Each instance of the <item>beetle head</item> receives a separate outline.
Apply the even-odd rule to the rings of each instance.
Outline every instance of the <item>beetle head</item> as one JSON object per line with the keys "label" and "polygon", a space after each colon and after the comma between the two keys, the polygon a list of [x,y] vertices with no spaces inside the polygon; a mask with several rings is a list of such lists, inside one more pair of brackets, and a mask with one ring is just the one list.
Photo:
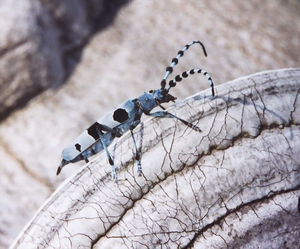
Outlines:
{"label": "beetle head", "polygon": [[176,98],[177,97],[172,96],[167,89],[158,89],[156,90],[151,90],[149,91],[153,96],[155,100],[158,104],[165,103],[171,102],[169,101],[175,102]]}

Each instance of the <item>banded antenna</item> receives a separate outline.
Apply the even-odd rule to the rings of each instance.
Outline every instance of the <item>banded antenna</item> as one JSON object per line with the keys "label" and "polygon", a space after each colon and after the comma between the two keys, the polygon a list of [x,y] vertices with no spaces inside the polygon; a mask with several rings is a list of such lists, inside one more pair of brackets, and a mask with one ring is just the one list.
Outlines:
{"label": "banded antenna", "polygon": [[[184,46],[184,48],[178,52],[176,57],[172,59],[171,65],[166,68],[166,73],[162,81],[161,82],[161,89],[165,89],[166,85],[166,81],[169,76],[173,71],[173,69],[178,63],[179,59],[183,56],[185,51],[189,49],[189,47],[197,43],[200,44],[203,50],[205,56],[207,57],[207,53],[205,47],[200,41],[196,40]],[[212,96],[216,95],[215,94],[214,89],[214,84],[212,79],[210,75],[205,70],[201,69],[191,69],[191,70],[183,72],[182,74],[176,76],[174,80],[169,81],[169,87],[165,90],[169,91],[171,87],[175,87],[177,82],[179,82],[183,79],[188,77],[191,74],[200,73],[206,76],[208,80],[212,90]]]}

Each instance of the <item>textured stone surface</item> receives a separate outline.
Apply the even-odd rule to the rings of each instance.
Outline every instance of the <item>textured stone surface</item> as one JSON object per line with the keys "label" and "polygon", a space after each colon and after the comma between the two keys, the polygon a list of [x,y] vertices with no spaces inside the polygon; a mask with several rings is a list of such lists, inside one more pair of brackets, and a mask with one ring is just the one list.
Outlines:
{"label": "textured stone surface", "polygon": [[69,2],[71,1],[27,0],[18,1],[16,0],[5,0],[1,2],[0,15],[0,26],[1,30],[0,45],[0,119],[5,118],[13,110],[21,107],[33,97],[48,88],[60,86],[71,74],[80,59],[82,49],[89,39],[96,31],[105,27],[111,22],[119,6],[127,2],[117,0],[111,1],[95,0]]}
{"label": "textured stone surface", "polygon": [[[58,89],[50,89],[32,100],[28,105],[3,120],[0,125],[0,151],[2,158],[0,168],[0,220],[1,224],[5,224],[0,233],[0,247],[7,247],[38,208],[65,178],[77,171],[84,164],[80,163],[68,166],[58,178],[54,175],[60,160],[60,153],[64,147],[93,122],[122,101],[138,96],[144,91],[158,87],[166,67],[179,49],[192,40],[200,39],[206,47],[209,57],[204,57],[200,48],[195,46],[188,51],[175,69],[175,74],[194,67],[198,67],[208,70],[217,85],[244,75],[266,70],[293,67],[299,67],[299,39],[300,29],[299,2],[294,0],[286,1],[275,0],[243,2],[239,1],[223,1],[217,4],[210,1],[200,1],[194,0],[187,3],[181,0],[169,2],[161,1],[133,1],[120,11],[112,26],[98,33],[90,40],[85,38],[88,32],[83,26],[91,23],[100,29],[101,22],[95,16],[101,12],[97,1],[91,1],[91,7],[86,7],[88,17],[81,17],[82,8],[73,8],[70,13],[53,1],[23,1],[14,6],[10,1],[2,1],[0,11],[2,35],[0,39],[1,61],[1,92],[9,96],[11,105],[20,107],[15,101],[18,97],[18,81],[29,91],[36,89],[32,85],[47,87],[61,84],[61,78],[65,84]],[[46,13],[40,19],[52,17],[49,21],[58,20],[52,31],[47,20],[44,24],[50,35],[37,38],[38,44],[16,46],[17,58],[11,58],[4,41],[15,38],[17,33],[26,40],[28,33],[41,32],[42,27],[36,30],[25,29],[26,22],[35,24],[34,13],[41,15],[43,9]],[[208,87],[205,77],[198,75],[179,84],[172,93],[181,99]],[[59,44],[52,49],[45,45],[54,37],[60,37]],[[20,21],[9,26],[9,20],[15,15]],[[79,41],[88,42],[82,51]],[[2,81],[11,84],[4,91]],[[63,26],[64,20],[75,24]],[[14,67],[12,75],[5,72]],[[76,1],[81,6],[88,1]],[[10,44],[21,44],[19,39]],[[68,1],[60,1],[64,7]],[[25,16],[29,8],[31,15]],[[39,68],[46,64],[46,69]]]}

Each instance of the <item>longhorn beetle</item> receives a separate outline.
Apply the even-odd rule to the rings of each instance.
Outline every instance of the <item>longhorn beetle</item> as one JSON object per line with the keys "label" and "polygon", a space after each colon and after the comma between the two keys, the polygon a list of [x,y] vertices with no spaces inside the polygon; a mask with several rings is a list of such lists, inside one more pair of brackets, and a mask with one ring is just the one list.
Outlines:
{"label": "longhorn beetle", "polygon": [[[140,159],[141,157],[140,153],[137,148],[136,142],[133,134],[133,130],[141,121],[142,114],[154,117],[163,118],[174,118],[180,121],[195,131],[201,132],[200,128],[166,111],[164,107],[161,105],[162,103],[175,102],[176,97],[169,94],[169,90],[184,78],[187,78],[190,74],[200,73],[206,76],[210,84],[212,92],[212,96],[214,96],[214,86],[213,81],[208,73],[201,69],[192,69],[176,76],[174,80],[169,81],[169,85],[166,89],[166,80],[172,72],[174,67],[178,62],[179,58],[183,56],[185,51],[189,49],[189,47],[197,43],[201,45],[203,51],[205,56],[207,55],[204,45],[199,41],[193,41],[180,50],[175,58],[173,58],[171,64],[166,69],[165,75],[161,82],[161,88],[156,90],[151,90],[134,99],[127,100],[119,105],[112,111],[94,123],[87,129],[71,144],[62,151],[62,161],[57,170],[57,176],[65,165],[82,160],[89,162],[88,158],[104,149],[111,167],[112,177],[116,183],[118,180],[114,165],[114,162],[107,148],[116,137],[121,137],[126,131],[130,130],[136,153],[137,174],[141,175],[142,171]],[[149,112],[158,106],[164,110],[151,113]]]}

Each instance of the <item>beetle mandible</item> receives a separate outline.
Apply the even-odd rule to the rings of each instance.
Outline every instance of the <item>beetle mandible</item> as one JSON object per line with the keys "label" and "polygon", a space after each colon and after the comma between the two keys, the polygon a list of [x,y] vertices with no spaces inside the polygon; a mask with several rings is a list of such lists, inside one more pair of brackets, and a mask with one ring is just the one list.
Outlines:
{"label": "beetle mandible", "polygon": [[[183,49],[179,51],[176,57],[172,59],[171,65],[167,67],[165,75],[161,82],[161,88],[156,90],[150,90],[149,92],[145,92],[137,98],[128,100],[120,104],[113,110],[98,120],[81,134],[77,139],[62,151],[62,161],[57,170],[57,175],[59,174],[64,166],[70,163],[74,163],[81,160],[89,161],[88,158],[93,155],[103,150],[105,150],[109,163],[111,166],[112,178],[116,183],[118,180],[114,165],[114,161],[109,152],[107,146],[109,146],[116,137],[120,137],[129,130],[131,133],[136,153],[137,174],[141,176],[142,172],[140,157],[141,159],[140,153],[137,148],[136,142],[133,134],[133,130],[141,121],[141,117],[143,114],[154,117],[163,118],[174,118],[180,121],[195,131],[201,132],[200,128],[166,111],[164,107],[161,105],[162,103],[175,102],[176,98],[169,93],[170,89],[176,86],[176,83],[192,74],[200,73],[206,76],[212,91],[212,96],[214,96],[214,86],[213,81],[208,73],[202,69],[192,69],[176,76],[174,80],[169,81],[169,86],[166,88],[166,80],[173,71],[174,66],[178,63],[179,58],[183,56],[185,51],[189,49],[189,47],[196,43],[200,44],[205,56],[207,55],[204,45],[199,41],[196,40],[186,45]],[[164,110],[151,113],[149,112],[158,106]]]}

